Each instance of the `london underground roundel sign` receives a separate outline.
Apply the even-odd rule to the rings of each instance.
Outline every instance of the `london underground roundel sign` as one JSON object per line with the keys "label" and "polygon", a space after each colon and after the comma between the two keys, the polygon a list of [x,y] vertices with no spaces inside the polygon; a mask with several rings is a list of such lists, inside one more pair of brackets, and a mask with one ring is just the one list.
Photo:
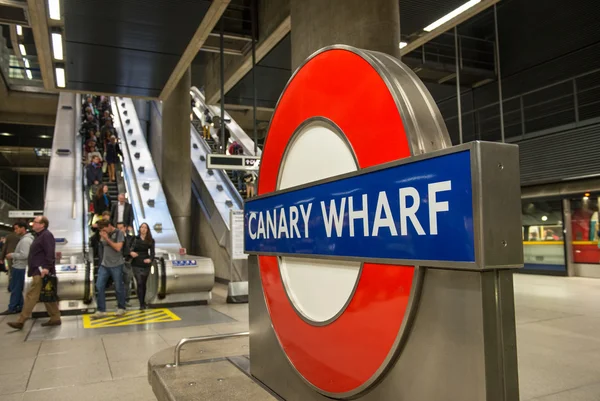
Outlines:
{"label": "london underground roundel sign", "polygon": [[[384,374],[401,351],[416,304],[422,278],[418,266],[365,262],[359,258],[311,257],[311,246],[307,239],[314,224],[322,224],[330,241],[323,241],[318,245],[333,255],[344,247],[344,237],[354,241],[359,234],[372,238],[383,232],[409,236],[421,229],[425,234],[436,227],[419,222],[417,213],[397,227],[386,223],[395,212],[380,193],[377,205],[368,210],[366,195],[352,197],[352,193],[360,193],[360,188],[342,188],[331,202],[310,203],[310,199],[297,199],[291,207],[278,213],[245,216],[252,238],[298,240],[291,245],[295,250],[306,246],[301,257],[265,252],[258,259],[265,300],[276,336],[290,363],[307,384],[323,394],[335,398],[351,397],[367,389]],[[282,94],[272,119],[262,156],[258,185],[258,197],[275,192],[308,185],[312,182],[354,172],[450,146],[449,137],[438,110],[424,86],[412,72],[397,60],[384,54],[342,46],[333,46],[316,52],[296,71]],[[413,212],[416,200],[413,196],[411,204],[401,200],[400,207]],[[354,250],[371,245],[352,241]],[[369,222],[367,217],[374,213],[382,218]],[[443,210],[443,203],[438,202],[437,213]]]}

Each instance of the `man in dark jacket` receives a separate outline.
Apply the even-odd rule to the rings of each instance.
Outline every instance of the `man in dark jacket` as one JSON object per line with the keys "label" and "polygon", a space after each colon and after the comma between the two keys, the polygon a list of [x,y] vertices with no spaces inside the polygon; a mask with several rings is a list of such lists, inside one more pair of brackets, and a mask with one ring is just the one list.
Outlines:
{"label": "man in dark jacket", "polygon": [[[7,323],[10,327],[20,330],[23,328],[25,321],[31,317],[31,314],[40,297],[43,283],[43,278],[48,275],[55,275],[55,239],[52,233],[48,230],[49,220],[44,216],[38,216],[34,219],[32,228],[37,235],[30,248],[28,260],[28,268],[27,275],[32,278],[30,287],[25,297],[25,302],[21,313],[17,321]],[[45,303],[46,309],[50,317],[49,321],[42,324],[43,327],[61,325],[61,316],[57,302]]]}
{"label": "man in dark jacket", "polygon": [[133,212],[131,204],[126,201],[125,194],[122,193],[118,195],[118,203],[112,207],[111,212],[111,222],[113,226],[117,227],[119,223],[123,223],[126,229],[130,229],[133,225]]}

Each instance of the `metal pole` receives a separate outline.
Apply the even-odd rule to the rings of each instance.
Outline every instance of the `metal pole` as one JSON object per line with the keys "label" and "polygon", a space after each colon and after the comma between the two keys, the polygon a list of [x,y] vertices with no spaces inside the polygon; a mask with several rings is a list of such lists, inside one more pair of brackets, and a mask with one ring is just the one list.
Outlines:
{"label": "metal pole", "polygon": [[575,122],[579,122],[579,116],[578,103],[577,88],[577,84],[575,79],[573,79],[573,84],[574,104],[574,108],[575,118]]}
{"label": "metal pole", "polygon": [[459,137],[459,143],[462,144],[463,142],[462,117],[461,102],[460,79],[460,64],[459,60],[458,37],[458,31],[456,26],[454,27],[455,45],[455,57],[456,79],[457,105],[458,115]]}
{"label": "metal pole", "polygon": [[258,141],[257,122],[257,96],[256,75],[255,71],[256,61],[256,53],[255,49],[256,45],[256,0],[252,0],[252,7],[251,9],[252,17],[251,25],[252,29],[252,74],[253,96],[253,128],[254,150],[254,155],[257,155],[258,146],[257,141]]}
{"label": "metal pole", "polygon": [[221,89],[220,116],[221,119],[220,124],[220,140],[223,154],[227,153],[226,152],[225,133],[225,101],[224,82],[225,78],[224,73],[224,20],[221,16],[220,25],[220,63]]}
{"label": "metal pole", "polygon": [[494,4],[494,15],[495,37],[495,50],[496,58],[495,56],[498,87],[499,105],[500,118],[501,140],[504,144],[505,140],[504,122],[503,107],[503,101],[502,88],[500,59],[499,42],[498,25],[497,10],[497,6],[498,5]]}

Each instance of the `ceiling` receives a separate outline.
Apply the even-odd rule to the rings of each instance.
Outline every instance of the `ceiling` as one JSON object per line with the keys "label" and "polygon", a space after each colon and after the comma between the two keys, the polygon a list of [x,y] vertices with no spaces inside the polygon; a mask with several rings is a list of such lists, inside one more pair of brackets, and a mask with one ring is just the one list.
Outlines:
{"label": "ceiling", "polygon": [[160,93],[211,4],[210,0],[63,0],[65,27],[67,88],[74,90],[115,93],[139,96],[158,97]]}
{"label": "ceiling", "polygon": [[422,31],[423,28],[464,4],[468,0],[400,0],[400,22],[401,36],[404,37]]}
{"label": "ceiling", "polygon": [[54,131],[54,127],[48,126],[41,126],[14,124],[8,124],[0,123],[0,147],[12,146],[36,148],[51,148]]}

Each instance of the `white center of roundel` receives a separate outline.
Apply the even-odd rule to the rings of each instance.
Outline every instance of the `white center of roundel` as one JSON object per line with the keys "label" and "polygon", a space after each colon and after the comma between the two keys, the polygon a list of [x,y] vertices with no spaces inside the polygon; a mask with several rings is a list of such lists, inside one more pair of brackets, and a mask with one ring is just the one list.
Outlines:
{"label": "white center of roundel", "polygon": [[[328,321],[342,311],[352,295],[360,272],[361,262],[337,261],[307,258],[281,257],[279,267],[288,296],[298,311],[311,321],[319,323]],[[278,185],[279,190],[358,170],[353,152],[346,140],[337,133],[331,125],[323,121],[315,121],[304,126],[289,145],[281,167]]]}

